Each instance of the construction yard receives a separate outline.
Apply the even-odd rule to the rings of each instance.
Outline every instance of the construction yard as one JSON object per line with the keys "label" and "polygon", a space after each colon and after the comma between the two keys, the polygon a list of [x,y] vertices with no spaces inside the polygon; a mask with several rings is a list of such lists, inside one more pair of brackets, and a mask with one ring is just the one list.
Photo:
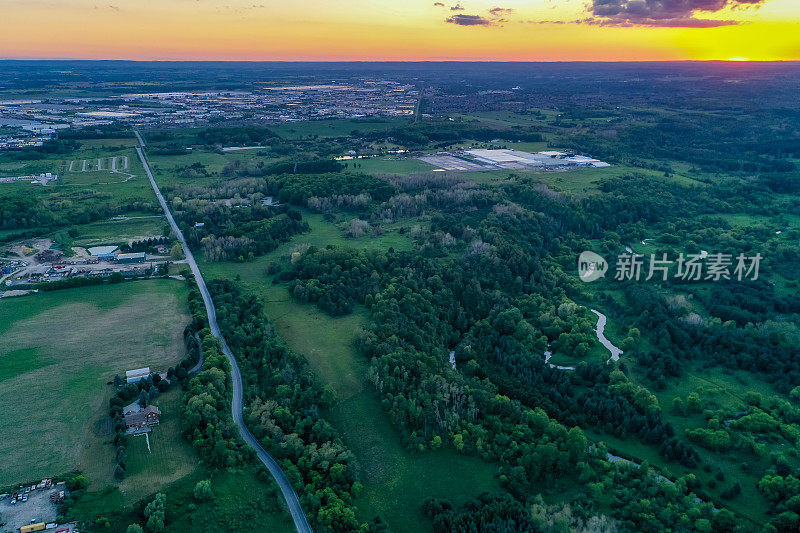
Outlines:
{"label": "construction yard", "polygon": [[85,248],[73,247],[74,257],[67,257],[63,251],[54,245],[51,239],[33,239],[11,246],[8,254],[0,259],[14,266],[0,269],[0,283],[4,282],[9,287],[62,280],[66,278],[85,277],[108,277],[117,272],[124,277],[146,276],[153,273],[155,268],[169,260],[169,255],[137,253],[117,253],[117,246],[97,248],[110,248],[111,252],[90,255]]}
{"label": "construction yard", "polygon": [[0,473],[0,486],[24,480],[62,474],[79,467],[88,447],[93,447],[92,453],[109,453],[98,442],[97,428],[106,417],[112,387],[108,384],[121,369],[148,366],[165,369],[184,357],[183,330],[189,320],[185,284],[174,280],[147,280],[114,285],[112,290],[106,285],[70,289],[0,300],[0,333],[5,341],[0,344],[0,429],[0,454],[5,458]]}

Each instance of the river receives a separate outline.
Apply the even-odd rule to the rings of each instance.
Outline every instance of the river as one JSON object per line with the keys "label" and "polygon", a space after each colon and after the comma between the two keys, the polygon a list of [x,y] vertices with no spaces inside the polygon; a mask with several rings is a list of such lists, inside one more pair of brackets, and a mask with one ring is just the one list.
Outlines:
{"label": "river", "polygon": [[602,313],[594,309],[590,310],[598,316],[598,322],[595,330],[597,337],[601,344],[609,350],[611,354],[609,361],[618,361],[620,356],[623,352],[620,348],[616,347],[605,335],[604,332],[607,321],[607,317]]}

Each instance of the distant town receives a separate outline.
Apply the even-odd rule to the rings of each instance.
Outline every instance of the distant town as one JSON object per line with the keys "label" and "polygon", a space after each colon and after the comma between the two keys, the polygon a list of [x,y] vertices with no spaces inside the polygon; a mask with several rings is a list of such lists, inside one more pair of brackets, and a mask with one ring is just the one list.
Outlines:
{"label": "distant town", "polygon": [[121,122],[141,127],[187,126],[207,124],[218,120],[235,121],[286,122],[330,118],[358,118],[370,116],[396,117],[413,115],[419,98],[419,90],[413,85],[378,79],[338,83],[265,87],[257,91],[226,91],[222,90],[125,94],[99,97],[66,97],[39,99],[0,100],[0,150],[32,146],[40,146],[59,130],[104,125]]}

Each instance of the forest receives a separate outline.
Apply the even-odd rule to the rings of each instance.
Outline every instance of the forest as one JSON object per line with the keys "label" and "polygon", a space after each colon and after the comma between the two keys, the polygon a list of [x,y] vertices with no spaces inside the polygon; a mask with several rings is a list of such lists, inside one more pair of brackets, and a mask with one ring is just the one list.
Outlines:
{"label": "forest", "polygon": [[[254,262],[264,254],[272,258],[262,276],[298,301],[313,305],[333,318],[364,312],[368,318],[356,341],[357,352],[369,362],[366,378],[405,447],[417,455],[446,448],[494,463],[504,491],[457,504],[439,498],[425,503],[423,511],[436,531],[643,530],[751,531],[761,519],[769,530],[793,531],[800,523],[792,487],[799,476],[800,364],[795,350],[800,302],[793,266],[800,259],[792,217],[800,213],[791,154],[764,150],[747,136],[708,115],[708,123],[736,134],[712,156],[700,149],[701,128],[690,128],[699,149],[676,159],[666,152],[682,142],[678,119],[657,120],[649,127],[621,117],[616,136],[591,136],[552,124],[513,135],[469,121],[350,133],[350,141],[394,142],[410,148],[500,136],[504,142],[543,140],[635,167],[598,180],[593,189],[577,194],[560,190],[558,176],[514,172],[489,184],[454,173],[366,173],[325,158],[325,151],[343,138],[318,139],[319,150],[310,154],[295,144],[281,164],[263,161],[281,141],[267,132],[269,146],[251,160],[233,160],[217,172],[200,163],[174,169],[178,179],[166,192],[191,245],[213,262]],[[264,317],[263,302],[233,278],[211,283],[224,334],[240,361],[247,389],[247,424],[289,474],[314,525],[321,530],[381,529],[382,516],[365,516],[355,503],[362,488],[355,457],[325,414],[337,401],[303,359],[283,342]],[[763,256],[762,275],[756,279],[691,282],[676,275],[674,264],[663,282],[606,280],[584,285],[574,273],[576,257],[585,249],[613,258],[628,246],[645,256],[700,254],[703,250]],[[341,244],[301,246],[274,260],[274,252],[311,232],[307,213],[321,214],[347,238],[373,237],[391,226],[414,242],[410,251]],[[193,415],[190,439],[219,466],[248,460],[222,418],[206,421]],[[729,403],[681,385],[701,372],[753,375],[774,389],[774,394],[748,393]],[[595,308],[612,318],[623,359],[613,362],[597,340]],[[206,404],[218,413],[225,392],[221,373]],[[761,518],[755,520],[742,493],[762,497]],[[561,504],[541,501],[541,493],[578,495]],[[732,165],[732,152],[748,153],[747,164]],[[745,456],[740,473],[726,462]],[[215,381],[201,375],[192,379],[207,386]],[[569,366],[547,363],[552,353]],[[692,169],[676,177],[676,168],[689,164]]]}

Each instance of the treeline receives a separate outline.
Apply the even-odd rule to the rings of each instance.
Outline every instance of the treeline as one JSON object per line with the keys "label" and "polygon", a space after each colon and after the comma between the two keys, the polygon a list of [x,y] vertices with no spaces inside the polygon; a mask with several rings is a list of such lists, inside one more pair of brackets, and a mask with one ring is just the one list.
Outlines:
{"label": "treeline", "polygon": [[[207,327],[207,321],[202,297],[196,286],[191,287],[189,297],[190,309],[193,315],[192,330],[198,330],[203,358],[203,364],[199,373],[190,379],[185,388],[182,403],[182,423],[184,436],[192,445],[206,464],[213,468],[229,468],[253,459],[253,451],[241,440],[231,414],[232,392],[230,381],[230,364],[227,358],[221,351],[218,341]],[[177,376],[181,371],[175,370]]]}
{"label": "treeline", "polygon": [[475,498],[469,500],[462,505],[454,506],[449,500],[433,498],[426,500],[423,506],[423,513],[432,520],[434,531],[438,533],[490,531],[501,533],[526,533],[530,532],[557,533],[568,531],[575,532],[601,532],[612,533],[620,530],[620,523],[603,515],[594,515],[590,503],[583,498],[572,504],[546,504],[540,496],[536,497],[531,505],[527,506],[506,494],[495,494],[485,493]]}
{"label": "treeline", "polygon": [[[615,126],[615,136],[600,136],[582,132],[564,135],[559,141],[559,146],[584,151],[604,160],[626,163],[641,163],[648,160],[676,160],[690,163],[699,169],[710,172],[767,173],[784,173],[796,170],[796,165],[787,158],[798,142],[795,138],[788,139],[761,129],[765,126],[746,113],[728,114],[723,119],[718,115],[696,114],[691,117],[660,117],[652,123],[619,124]],[[759,130],[768,137],[770,141],[752,142]]]}
{"label": "treeline", "polygon": [[309,227],[298,211],[285,206],[263,206],[257,198],[228,205],[223,202],[196,199],[184,200],[173,195],[172,200],[175,211],[175,217],[190,246],[195,249],[201,248],[208,259],[215,261],[232,260],[245,261],[273,250],[281,243],[287,241],[296,234],[308,231]]}
{"label": "treeline", "polygon": [[119,248],[123,252],[142,252],[155,253],[157,247],[161,245],[166,246],[172,242],[170,238],[161,236],[163,237],[153,237],[124,244]]}
{"label": "treeline", "polygon": [[115,121],[114,123],[105,125],[99,125],[91,127],[75,128],[70,128],[58,131],[58,138],[64,140],[85,140],[104,139],[127,138],[134,137],[129,125]]}
{"label": "treeline", "polygon": [[197,132],[195,144],[233,146],[250,146],[268,143],[279,136],[269,129],[264,127],[254,126],[239,126],[235,127],[216,127],[204,128]]}
{"label": "treeline", "polygon": [[81,143],[69,138],[55,138],[44,141],[41,146],[28,146],[8,149],[3,151],[2,155],[2,159],[8,161],[21,161],[41,159],[50,155],[64,155],[69,154],[77,150],[81,147]]}
{"label": "treeline", "polygon": [[[724,316],[726,320],[741,320],[739,328],[736,323],[717,320],[701,321],[692,327],[686,328],[686,315],[674,312],[656,288],[645,283],[630,283],[624,286],[627,306],[606,299],[610,309],[619,317],[628,317],[638,329],[651,332],[651,337],[658,350],[659,365],[670,368],[670,374],[679,375],[684,361],[697,360],[733,369],[740,369],[766,376],[777,390],[787,393],[800,381],[800,360],[791,342],[791,331],[777,323],[764,327],[757,327],[749,320],[762,320],[771,314],[757,315],[747,310],[770,297],[768,310],[796,313],[796,296],[789,296],[784,301],[773,296],[771,287],[760,290],[751,290],[761,284],[737,283],[729,293],[718,292],[712,287],[710,297],[702,296],[700,301],[708,301],[710,309]],[[752,291],[753,298],[745,304],[735,294],[746,295]],[[705,299],[719,296],[715,301]],[[731,284],[720,283],[723,288]]]}
{"label": "treeline", "polygon": [[[279,163],[288,165],[292,168],[281,168],[282,173],[278,174],[272,173],[271,166],[260,163],[248,166],[237,161],[228,164],[221,174],[238,178],[233,180],[228,180],[206,187],[188,185],[169,191],[172,197],[180,197],[181,201],[195,199],[219,200],[223,198],[240,203],[245,198],[251,203],[259,201],[266,195],[276,196],[279,201],[306,206],[310,198],[357,197],[365,194],[371,202],[386,202],[398,191],[390,181],[372,175],[352,172],[307,173],[299,171],[295,175],[293,163]],[[200,172],[199,167],[193,170]]]}
{"label": "treeline", "polygon": [[354,455],[345,447],[336,429],[319,414],[335,400],[333,391],[321,387],[304,359],[290,351],[276,335],[263,317],[262,303],[254,297],[245,296],[233,282],[214,280],[208,285],[214,299],[220,327],[236,356],[242,373],[247,407],[245,417],[248,427],[280,464],[298,492],[305,511],[315,531],[362,531],[367,526],[357,521],[354,500],[362,489],[357,481]]}
{"label": "treeline", "polygon": [[387,200],[396,192],[394,186],[381,178],[366,174],[347,172],[347,173],[298,175],[287,174],[269,177],[268,182],[271,188],[282,202],[289,202],[300,205],[305,205],[310,197],[329,197],[335,195],[351,195],[368,194],[374,201],[382,202]]}
{"label": "treeline", "polygon": [[148,146],[148,152],[154,155],[183,155],[189,152],[187,146],[179,142],[169,142],[167,143],[163,143],[151,145]]}
{"label": "treeline", "polygon": [[542,142],[544,138],[539,130],[521,127],[513,129],[507,129],[493,128],[466,123],[432,122],[423,124],[409,124],[402,127],[381,131],[362,132],[358,130],[353,130],[350,135],[372,142],[384,142],[388,141],[409,147],[420,147],[433,143],[443,146],[465,140],[486,141],[501,139],[509,141]]}
{"label": "treeline", "polygon": [[49,198],[43,199],[16,196],[4,199],[0,207],[0,229],[48,228],[78,224],[84,224],[113,217],[131,211],[160,212],[156,202],[130,202],[126,204],[113,204],[109,195],[90,190],[66,192],[57,189]]}
{"label": "treeline", "polygon": [[301,160],[277,161],[266,166],[265,171],[269,174],[273,175],[278,174],[314,174],[333,173],[340,172],[345,169],[345,166],[337,161],[328,159],[306,160]]}

